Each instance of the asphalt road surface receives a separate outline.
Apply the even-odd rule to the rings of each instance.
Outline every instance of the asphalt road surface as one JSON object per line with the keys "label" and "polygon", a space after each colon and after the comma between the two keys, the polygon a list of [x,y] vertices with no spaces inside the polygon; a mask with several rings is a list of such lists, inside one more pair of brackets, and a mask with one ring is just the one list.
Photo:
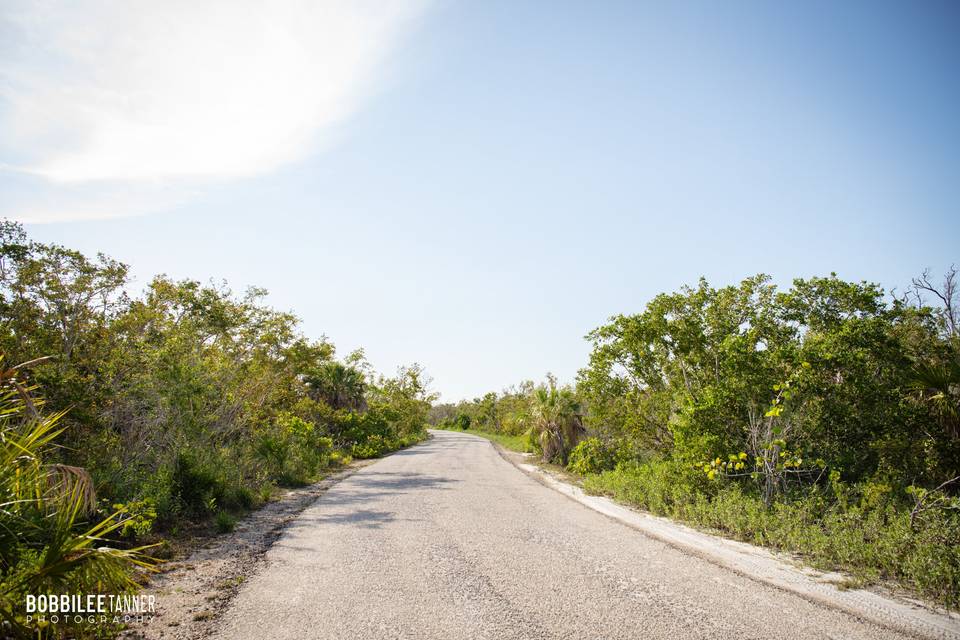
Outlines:
{"label": "asphalt road surface", "polygon": [[299,516],[268,553],[266,568],[248,580],[223,616],[218,638],[225,640],[412,638],[461,639],[553,638],[576,639],[643,639],[902,638],[907,637],[757,582],[677,550],[587,508],[534,481],[503,459],[486,439],[459,433],[437,432],[430,441],[380,460],[337,484]]}

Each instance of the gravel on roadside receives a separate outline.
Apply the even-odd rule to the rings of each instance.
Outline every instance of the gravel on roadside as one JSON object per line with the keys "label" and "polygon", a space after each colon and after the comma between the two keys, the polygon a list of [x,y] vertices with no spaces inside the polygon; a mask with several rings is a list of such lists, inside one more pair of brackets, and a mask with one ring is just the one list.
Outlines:
{"label": "gravel on roadside", "polygon": [[281,534],[287,525],[329,488],[375,460],[360,460],[314,484],[290,490],[239,521],[234,531],[208,539],[185,557],[164,563],[159,573],[150,580],[142,593],[156,596],[156,611],[148,621],[131,625],[117,637],[128,640],[189,640],[208,636],[243,582],[261,567],[264,554]]}

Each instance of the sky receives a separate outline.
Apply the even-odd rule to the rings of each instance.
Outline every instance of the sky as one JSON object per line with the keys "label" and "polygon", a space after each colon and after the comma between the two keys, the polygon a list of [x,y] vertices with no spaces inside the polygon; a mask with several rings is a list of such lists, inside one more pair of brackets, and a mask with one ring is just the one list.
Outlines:
{"label": "sky", "polygon": [[34,239],[110,255],[132,266],[135,291],[157,274],[267,288],[271,306],[297,313],[308,336],[333,340],[341,356],[361,347],[381,372],[418,361],[446,401],[472,397],[551,372],[571,382],[590,354],[585,335],[615,314],[639,312],[652,297],[705,277],[714,285],[731,284],[763,271],[785,286],[794,278],[830,274],[901,289],[926,268],[941,274],[960,256],[960,5],[950,1],[749,2],[526,2],[446,0],[307,2],[127,2],[11,0],[0,5],[0,215],[20,220]]}

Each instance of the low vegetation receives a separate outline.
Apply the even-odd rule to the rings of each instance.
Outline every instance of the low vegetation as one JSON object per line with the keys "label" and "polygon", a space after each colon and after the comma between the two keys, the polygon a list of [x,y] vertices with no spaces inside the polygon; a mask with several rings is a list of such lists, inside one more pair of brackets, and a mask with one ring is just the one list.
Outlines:
{"label": "low vegetation", "polygon": [[[143,549],[126,545],[109,545],[108,538],[121,532],[126,522],[122,513],[98,513],[89,476],[82,469],[50,463],[54,443],[63,431],[62,414],[40,414],[41,402],[30,395],[30,389],[19,379],[17,369],[3,367],[0,371],[0,569],[0,625],[4,636],[35,637],[43,629],[34,629],[24,620],[23,603],[28,594],[87,592],[131,593],[140,587],[134,577],[138,569],[149,570],[153,563]],[[68,622],[61,628],[64,634],[81,631]]]}
{"label": "low vegetation", "polygon": [[148,556],[164,556],[168,538],[231,531],[240,515],[269,499],[277,487],[310,483],[351,459],[375,457],[421,440],[431,399],[423,371],[415,364],[390,377],[375,374],[360,351],[338,360],[331,342],[307,340],[299,331],[297,317],[265,306],[263,289],[236,295],[224,286],[158,276],[138,295],[131,294],[128,267],[105,256],[89,257],[64,247],[31,241],[17,224],[0,224],[0,350],[3,354],[0,396],[0,492],[0,610],[6,635],[82,636],[95,630],[61,625],[27,629],[22,614],[25,593],[116,593],[136,588],[139,573],[152,565]]}
{"label": "low vegetation", "polygon": [[575,385],[560,388],[552,378],[539,385],[530,382],[471,401],[433,406],[430,421],[438,426],[521,439],[546,462],[561,464],[582,476],[587,490],[743,540],[800,554],[818,567],[846,569],[861,581],[893,580],[949,607],[960,608],[960,300],[956,272],[952,269],[940,285],[924,273],[902,296],[889,295],[874,284],[846,282],[834,276],[797,281],[782,291],[763,275],[717,289],[706,283],[655,297],[640,314],[617,316],[588,335],[593,350]]}

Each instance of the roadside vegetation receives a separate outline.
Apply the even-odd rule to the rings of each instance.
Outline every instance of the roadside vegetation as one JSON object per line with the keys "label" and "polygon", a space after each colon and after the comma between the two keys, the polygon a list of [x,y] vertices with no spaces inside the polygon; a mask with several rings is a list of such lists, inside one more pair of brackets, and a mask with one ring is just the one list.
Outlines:
{"label": "roadside vegetation", "polygon": [[641,313],[617,316],[589,334],[593,352],[574,385],[560,386],[552,377],[540,385],[529,382],[470,401],[433,405],[430,422],[440,427],[495,435],[583,476],[586,490],[749,542],[797,553],[816,566],[846,570],[861,582],[894,581],[946,606],[960,608],[960,284],[954,269],[940,283],[924,273],[901,295],[888,294],[876,285],[831,277],[797,280],[786,290],[777,289],[765,275],[749,278],[737,286],[714,288],[705,282],[654,298]]}
{"label": "roadside vegetation", "polygon": [[170,554],[167,540],[230,531],[243,513],[268,501],[278,488],[308,484],[355,458],[373,458],[422,440],[431,399],[424,372],[418,365],[402,368],[393,378],[375,374],[360,351],[337,360],[334,347],[327,339],[311,342],[300,333],[296,316],[266,307],[264,290],[252,289],[239,296],[224,286],[158,276],[139,294],[132,294],[128,267],[100,254],[94,259],[67,248],[29,240],[18,224],[0,224],[0,601],[0,636],[80,636],[106,633],[105,628],[63,625],[28,628],[24,623],[24,596],[28,593],[122,593],[134,590],[158,557]]}

